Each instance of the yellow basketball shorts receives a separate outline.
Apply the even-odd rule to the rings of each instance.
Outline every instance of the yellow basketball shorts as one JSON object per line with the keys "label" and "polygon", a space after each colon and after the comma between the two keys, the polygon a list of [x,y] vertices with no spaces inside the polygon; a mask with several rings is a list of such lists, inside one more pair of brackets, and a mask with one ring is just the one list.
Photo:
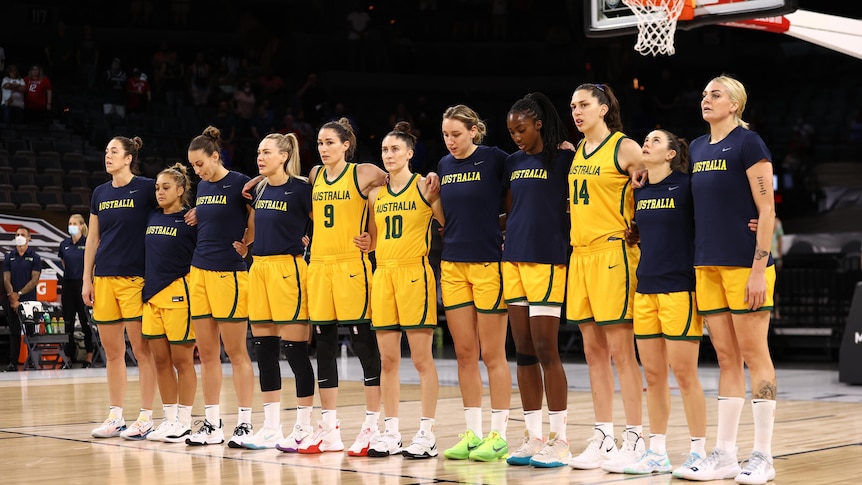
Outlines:
{"label": "yellow basketball shorts", "polygon": [[147,338],[166,338],[171,343],[181,344],[194,342],[196,338],[191,319],[191,314],[189,306],[189,288],[187,276],[174,281],[144,303],[142,327],[142,335]]}
{"label": "yellow basketball shorts", "polygon": [[283,324],[308,322],[307,279],[307,264],[301,256],[285,255],[275,255],[273,256],[256,256],[249,272],[249,293],[255,297],[249,299],[249,324],[269,323]]}
{"label": "yellow basketball shorts", "polygon": [[663,338],[671,340],[701,340],[703,333],[703,318],[697,314],[697,305],[694,292],[680,292],[653,294],[646,294],[636,293],[634,299],[634,320],[633,327],[635,338]]}
{"label": "yellow basketball shorts", "polygon": [[633,297],[637,286],[636,271],[640,256],[640,248],[629,246],[622,240],[618,240],[581,247],[575,247],[571,257],[568,271],[566,313],[568,323],[579,324],[593,321],[598,325],[622,323],[633,323]]}
{"label": "yellow basketball shorts", "polygon": [[193,319],[210,318],[224,322],[236,322],[248,320],[248,271],[215,271],[205,270],[192,266],[189,274],[190,292],[190,306]]}
{"label": "yellow basketball shorts", "polygon": [[502,266],[502,271],[504,287],[503,291],[505,302],[509,304],[517,301],[526,302],[530,305],[555,306],[560,307],[564,302],[566,286],[566,266],[540,263],[514,262],[503,261]]}
{"label": "yellow basketball shorts", "polygon": [[369,323],[371,319],[370,297],[371,293],[371,265],[367,258],[350,255],[349,257],[313,257],[308,267],[308,311],[310,323],[317,325],[338,323],[347,324]]}
{"label": "yellow basketball shorts", "polygon": [[441,291],[444,309],[449,310],[471,305],[475,306],[478,313],[501,313],[506,312],[506,306],[503,300],[503,286],[501,266],[501,262],[490,262],[474,263],[441,261]]}
{"label": "yellow basketball shorts", "polygon": [[733,313],[748,313],[754,311],[761,311],[770,310],[774,307],[773,297],[775,285],[776,274],[774,265],[767,267],[765,272],[767,288],[766,300],[762,306],[755,310],[749,310],[745,298],[745,290],[751,269],[747,267],[705,266],[695,266],[697,304],[700,315],[706,315],[725,312],[729,311]]}
{"label": "yellow basketball shorts", "polygon": [[142,320],[143,308],[142,292],[144,284],[144,278],[139,276],[132,277],[118,276],[106,276],[102,277],[94,277],[94,292],[93,321],[98,324],[110,324],[131,321],[138,321]]}
{"label": "yellow basketball shorts", "polygon": [[433,327],[437,324],[436,279],[426,257],[408,261],[399,260],[387,261],[378,261],[373,277],[371,302],[372,312],[372,328],[376,330],[406,330]]}

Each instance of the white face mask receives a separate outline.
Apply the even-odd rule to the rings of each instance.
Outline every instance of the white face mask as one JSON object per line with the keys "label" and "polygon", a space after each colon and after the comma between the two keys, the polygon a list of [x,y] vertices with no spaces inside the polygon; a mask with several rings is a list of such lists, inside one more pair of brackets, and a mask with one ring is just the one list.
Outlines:
{"label": "white face mask", "polygon": [[74,225],[69,225],[68,228],[68,233],[72,236],[74,236],[78,234],[80,230],[80,226]]}
{"label": "white face mask", "polygon": [[17,235],[14,240],[17,247],[18,246],[23,246],[27,244],[27,239],[25,236]]}

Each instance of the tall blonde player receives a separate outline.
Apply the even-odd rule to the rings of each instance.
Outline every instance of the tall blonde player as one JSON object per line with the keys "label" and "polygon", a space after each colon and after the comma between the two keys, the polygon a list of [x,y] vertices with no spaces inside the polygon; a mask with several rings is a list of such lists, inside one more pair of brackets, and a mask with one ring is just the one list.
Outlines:
{"label": "tall blonde player", "polygon": [[[641,149],[638,143],[623,134],[619,103],[608,85],[582,84],[574,91],[571,102],[572,115],[578,130],[585,135],[577,150],[568,175],[571,223],[570,241],[573,251],[568,269],[567,300],[567,322],[578,324],[583,336],[585,356],[588,364],[596,422],[593,437],[585,451],[570,461],[572,467],[582,469],[598,468],[617,473],[644,453],[645,449],[642,433],[642,376],[636,359],[633,335],[633,299],[636,286],[636,269],[640,255],[639,248],[626,244],[625,233],[633,217],[634,208],[630,177],[641,165]],[[620,450],[615,445],[613,425],[614,376],[611,359],[618,372],[626,420],[626,425]]]}
{"label": "tall blonde player", "polygon": [[[439,193],[432,193],[417,174],[411,173],[409,166],[416,140],[407,122],[400,122],[382,141],[382,158],[389,177],[388,185],[373,189],[369,195],[369,231],[356,240],[357,247],[366,252],[376,250],[377,267],[373,276],[372,307],[372,326],[376,333],[382,364],[381,385],[385,415],[385,431],[368,451],[368,456],[381,457],[401,453],[408,458],[428,458],[437,456],[436,438],[433,432],[438,394],[438,377],[432,354],[433,332],[437,322],[436,299],[436,280],[428,260],[431,240],[431,219],[444,223]],[[420,379],[421,416],[418,431],[409,446],[403,449],[399,424],[400,383],[399,378],[402,332],[407,334],[411,357]]]}

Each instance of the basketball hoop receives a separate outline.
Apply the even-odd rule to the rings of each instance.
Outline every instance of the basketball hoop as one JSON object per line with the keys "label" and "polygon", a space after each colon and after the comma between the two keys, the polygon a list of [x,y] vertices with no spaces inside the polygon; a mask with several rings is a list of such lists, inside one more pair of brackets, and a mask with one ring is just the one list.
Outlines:
{"label": "basketball hoop", "polygon": [[671,55],[675,54],[674,37],[678,19],[689,20],[694,16],[693,0],[622,0],[634,13],[637,19],[638,39],[634,49],[643,55],[649,54],[653,56],[660,54]]}

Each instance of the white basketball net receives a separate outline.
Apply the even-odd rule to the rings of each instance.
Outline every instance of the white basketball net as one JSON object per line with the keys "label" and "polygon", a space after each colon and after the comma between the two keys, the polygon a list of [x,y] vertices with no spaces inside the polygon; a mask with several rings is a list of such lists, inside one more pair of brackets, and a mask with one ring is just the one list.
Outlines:
{"label": "white basketball net", "polygon": [[623,0],[623,3],[633,11],[637,19],[637,26],[639,31],[637,42],[634,49],[645,56],[649,54],[653,56],[660,54],[671,55],[675,54],[674,43],[674,35],[679,17],[683,9],[685,0]]}

